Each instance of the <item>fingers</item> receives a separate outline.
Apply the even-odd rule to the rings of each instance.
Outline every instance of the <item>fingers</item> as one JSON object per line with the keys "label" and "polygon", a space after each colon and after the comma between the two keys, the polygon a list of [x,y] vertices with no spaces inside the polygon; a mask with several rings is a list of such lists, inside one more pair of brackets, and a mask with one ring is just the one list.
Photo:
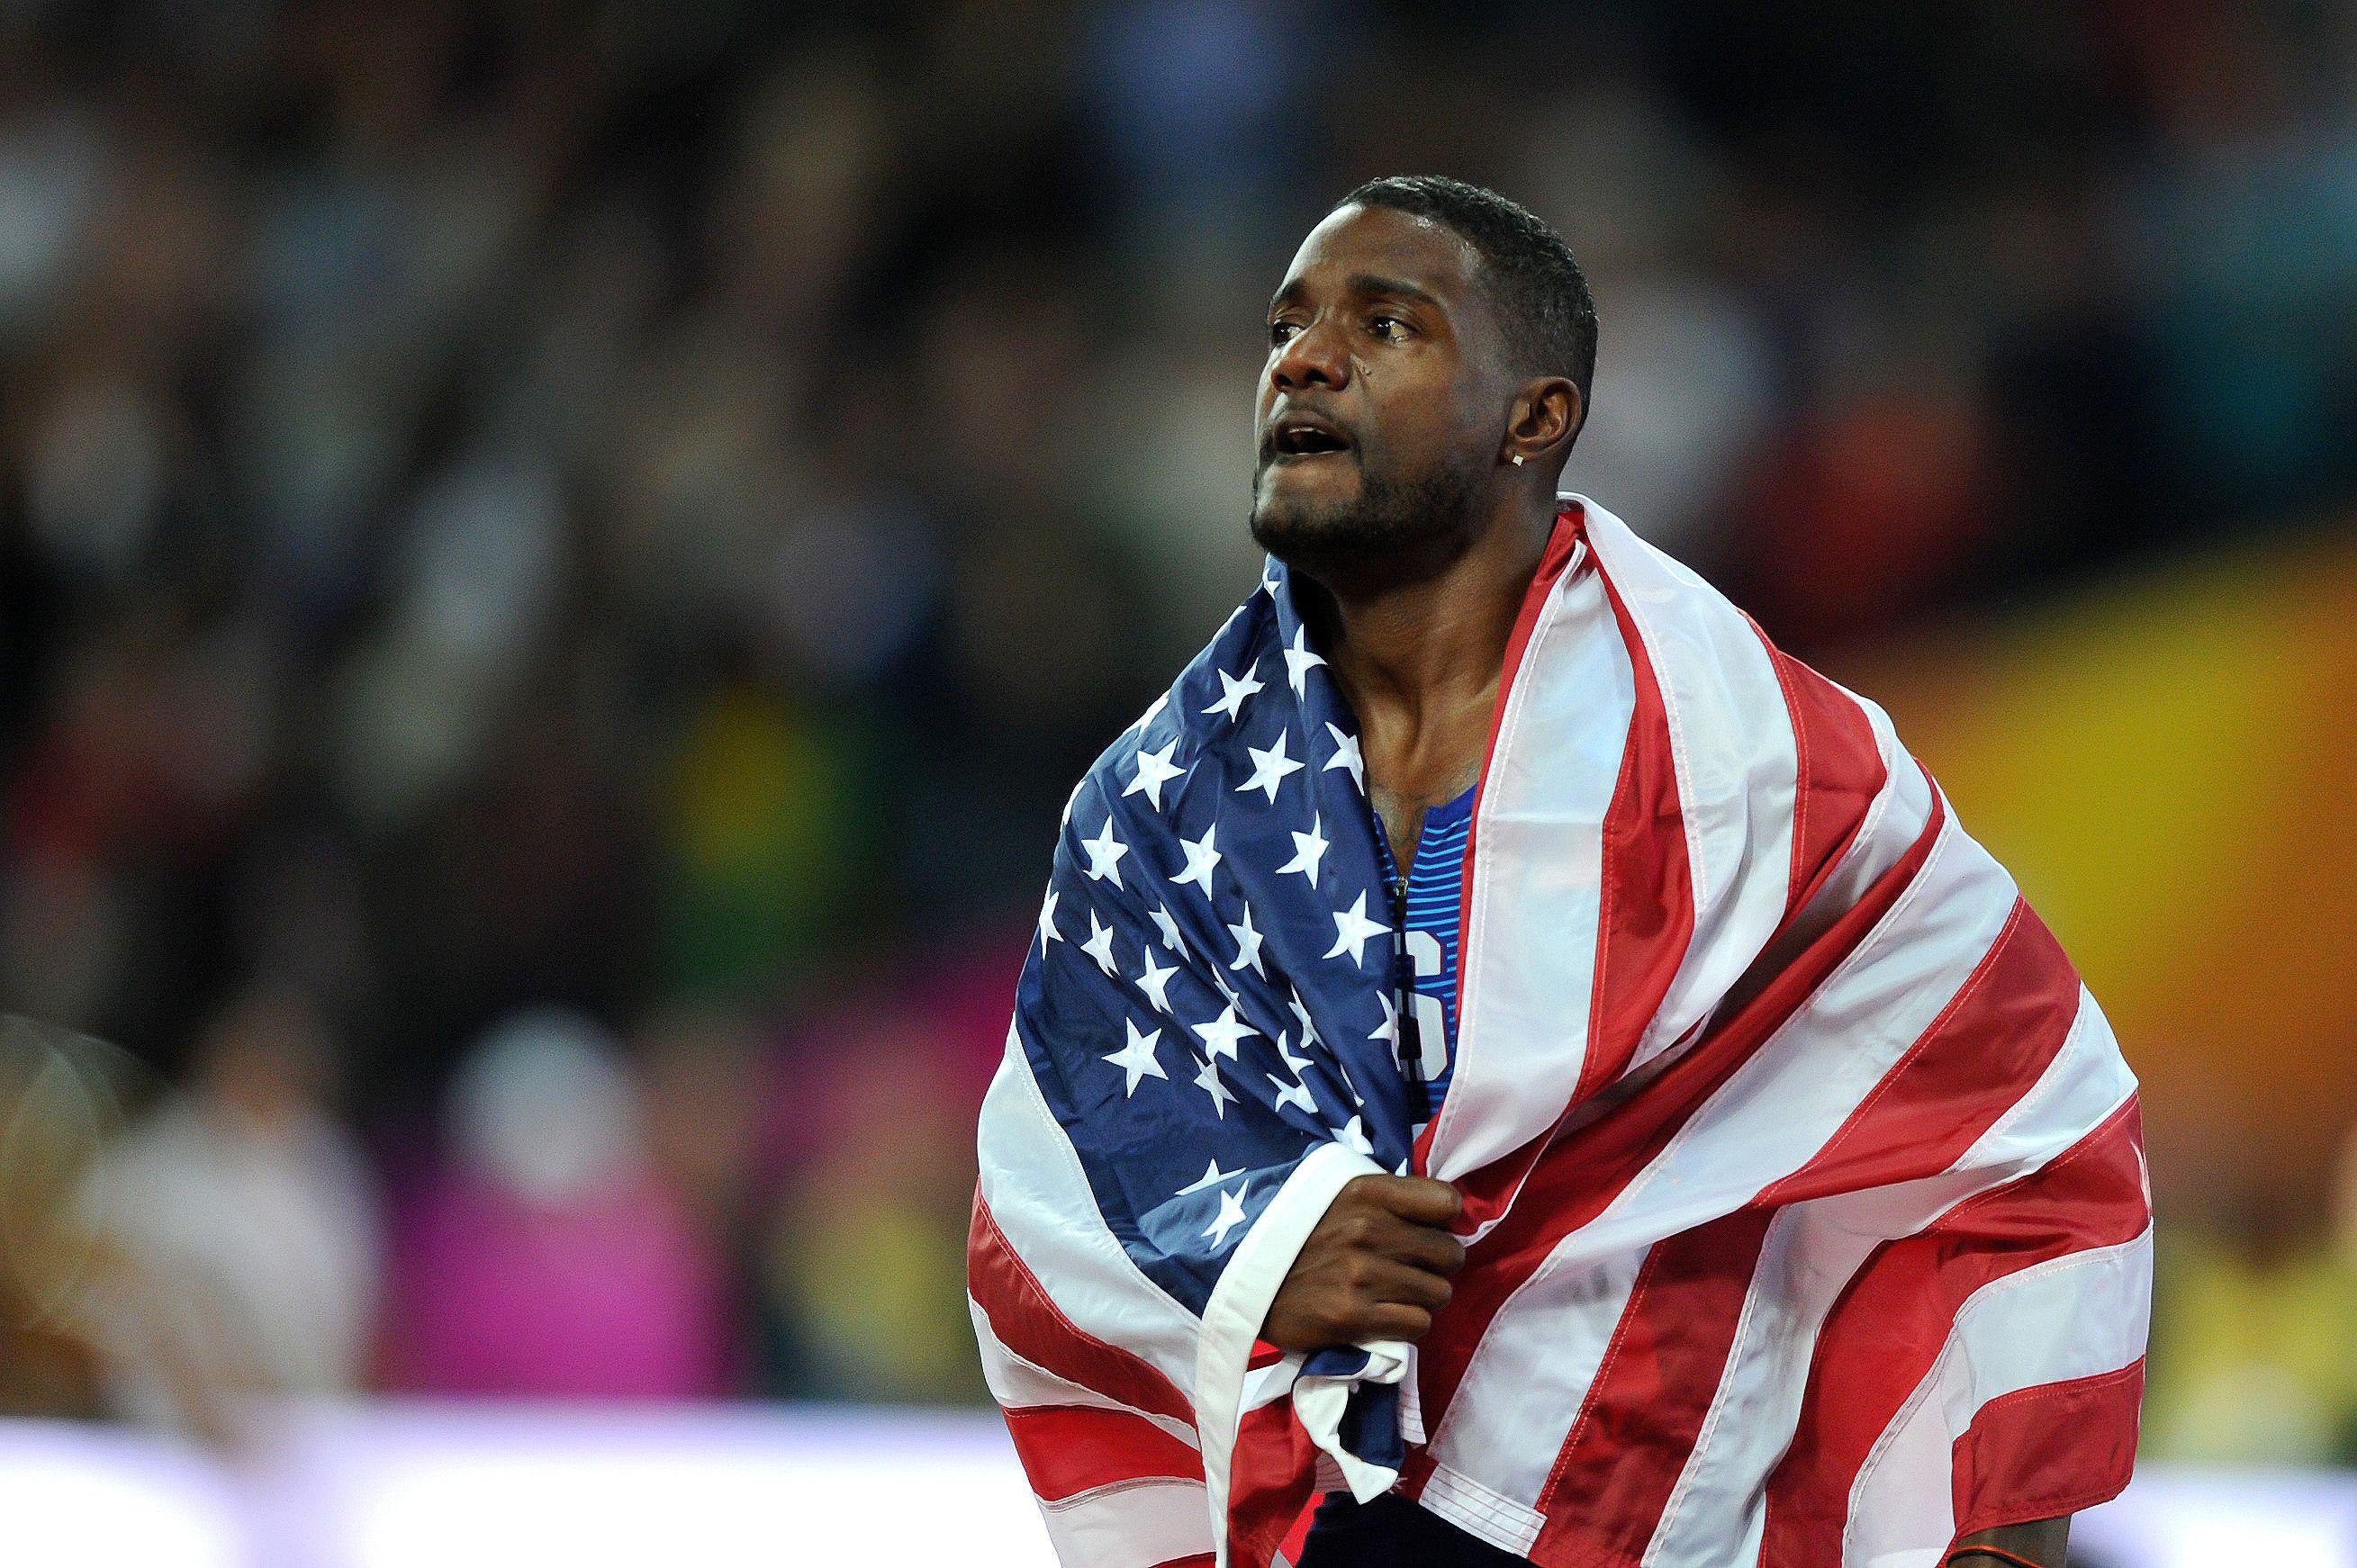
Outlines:
{"label": "fingers", "polygon": [[1433,1316],[1428,1310],[1411,1305],[1385,1303],[1375,1306],[1367,1313],[1360,1333],[1354,1338],[1378,1338],[1413,1341],[1421,1338],[1432,1327]]}
{"label": "fingers", "polygon": [[1333,1219],[1332,1239],[1348,1247],[1372,1251],[1446,1275],[1459,1272],[1467,1257],[1464,1243],[1447,1230],[1445,1219],[1418,1219],[1413,1216],[1452,1214],[1460,1207],[1455,1190],[1446,1184],[1416,1178],[1370,1176],[1357,1178],[1343,1190],[1347,1204],[1338,1203]]}
{"label": "fingers", "polygon": [[1454,1292],[1447,1280],[1435,1273],[1405,1264],[1374,1260],[1364,1263],[1360,1287],[1364,1295],[1378,1304],[1415,1305],[1435,1313],[1448,1305]]}
{"label": "fingers", "polygon": [[1463,1208],[1459,1194],[1451,1185],[1428,1178],[1384,1176],[1359,1178],[1370,1183],[1370,1195],[1380,1206],[1396,1217],[1417,1224],[1445,1228],[1455,1221]]}
{"label": "fingers", "polygon": [[1372,1243],[1378,1251],[1394,1260],[1443,1276],[1453,1276],[1464,1267],[1468,1251],[1460,1240],[1444,1230],[1401,1221],[1390,1221],[1378,1230]]}

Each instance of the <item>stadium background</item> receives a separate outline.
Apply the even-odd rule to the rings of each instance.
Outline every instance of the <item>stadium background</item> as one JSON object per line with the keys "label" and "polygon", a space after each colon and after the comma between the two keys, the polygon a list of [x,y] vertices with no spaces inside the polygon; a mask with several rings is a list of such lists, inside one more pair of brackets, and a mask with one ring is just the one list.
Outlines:
{"label": "stadium background", "polygon": [[[981,1399],[960,1288],[974,1111],[995,1058],[1065,789],[1255,580],[1243,522],[1265,295],[1330,200],[1371,174],[1442,171],[1492,185],[1557,223],[1591,273],[1603,322],[1594,416],[1566,476],[1724,585],[1786,646],[1880,700],[2077,957],[2144,1079],[2163,1248],[2144,1454],[2152,1466],[2270,1466],[2285,1485],[2357,1461],[2356,840],[2346,800],[2357,755],[2357,7],[2336,0],[1928,0],[1902,6],[1689,0],[1484,7],[1328,0],[830,5],[13,1],[0,8],[0,1010],[55,1027],[10,1026],[0,1394],[13,1437],[161,1433],[150,1453],[252,1453],[248,1392],[505,1400],[534,1411],[763,1401],[737,1414],[831,1433],[808,1402],[931,1409]],[[2310,1560],[2357,1563],[2357,1522]]]}

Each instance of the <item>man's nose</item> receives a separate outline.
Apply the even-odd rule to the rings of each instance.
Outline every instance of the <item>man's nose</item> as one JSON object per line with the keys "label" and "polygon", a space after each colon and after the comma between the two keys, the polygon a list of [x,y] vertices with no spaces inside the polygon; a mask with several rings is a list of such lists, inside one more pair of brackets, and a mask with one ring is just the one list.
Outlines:
{"label": "man's nose", "polygon": [[1310,324],[1284,343],[1270,373],[1276,389],[1291,391],[1317,382],[1335,391],[1346,384],[1351,373],[1350,360],[1340,333],[1323,321]]}

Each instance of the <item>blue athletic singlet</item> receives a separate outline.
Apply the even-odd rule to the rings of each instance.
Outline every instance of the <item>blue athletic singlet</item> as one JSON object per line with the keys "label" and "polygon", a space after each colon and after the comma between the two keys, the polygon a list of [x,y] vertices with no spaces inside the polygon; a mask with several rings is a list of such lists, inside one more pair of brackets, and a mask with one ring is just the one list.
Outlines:
{"label": "blue athletic singlet", "polygon": [[[1411,973],[1408,1015],[1401,1020],[1400,1058],[1412,1084],[1420,1085],[1424,1101],[1415,1119],[1420,1124],[1435,1114],[1448,1088],[1455,1047],[1463,864],[1469,830],[1474,792],[1470,788],[1452,800],[1428,811],[1423,820],[1406,885],[1402,922],[1405,948]],[[1386,876],[1396,888],[1399,874],[1387,843],[1379,832]]]}

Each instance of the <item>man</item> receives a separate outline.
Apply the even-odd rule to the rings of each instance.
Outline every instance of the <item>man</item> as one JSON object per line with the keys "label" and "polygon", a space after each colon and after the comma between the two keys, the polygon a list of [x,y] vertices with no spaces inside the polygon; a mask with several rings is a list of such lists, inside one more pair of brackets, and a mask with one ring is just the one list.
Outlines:
{"label": "man", "polygon": [[1670,1565],[2061,1563],[2069,1513],[2117,1492],[2132,1461],[2149,1269],[2149,1222],[2132,1079],[2068,961],[1868,705],[1783,656],[1711,590],[1556,481],[1586,416],[1597,329],[1585,281],[1558,235],[1502,197],[1444,178],[1361,186],[1309,233],[1270,305],[1251,531],[1275,560],[1261,590],[1074,791],[1002,1069],[985,1111],[970,1281],[983,1358],[1064,1562],[1135,1568],[1177,1563]]}

